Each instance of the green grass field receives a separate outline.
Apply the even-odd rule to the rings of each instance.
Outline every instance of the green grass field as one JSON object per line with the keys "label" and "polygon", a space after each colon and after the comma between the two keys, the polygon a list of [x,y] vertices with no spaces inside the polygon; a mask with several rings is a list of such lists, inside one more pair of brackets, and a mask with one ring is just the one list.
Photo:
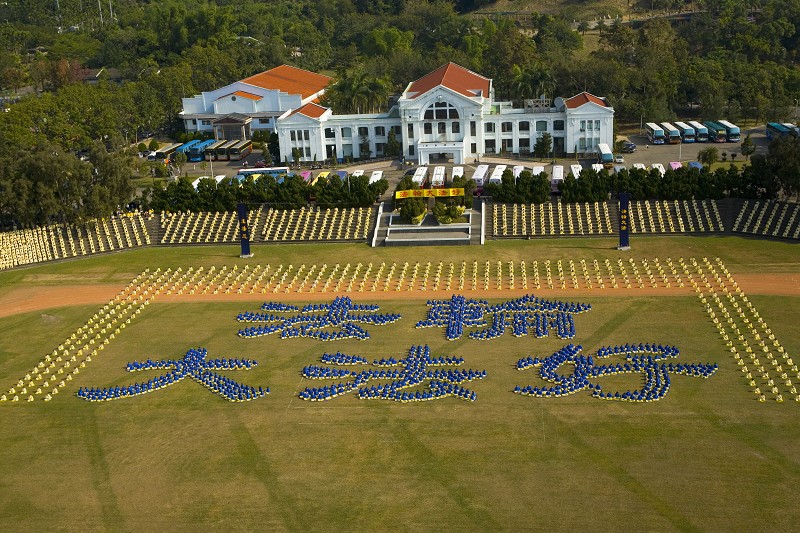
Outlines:
{"label": "green grass field", "polygon": [[[653,404],[600,401],[585,391],[565,398],[532,398],[511,393],[516,385],[544,385],[533,369],[517,372],[515,362],[524,355],[549,355],[571,341],[506,335],[492,341],[446,340],[442,329],[413,329],[426,314],[425,293],[399,293],[395,299],[377,301],[383,312],[400,312],[402,321],[370,329],[371,340],[325,343],[308,339],[238,338],[237,312],[257,309],[260,301],[178,303],[155,299],[51,401],[0,403],[0,523],[4,530],[215,530],[392,531],[579,530],[791,530],[800,518],[795,503],[800,475],[798,402],[758,402],[696,295],[648,296],[631,289],[576,296],[563,289],[561,299],[592,303],[592,311],[576,316],[576,342],[589,353],[606,344],[655,341],[680,347],[678,362],[717,362],[720,370],[708,380],[674,375],[669,395]],[[610,239],[492,242],[483,247],[390,249],[343,245],[255,247],[255,259],[239,260],[237,247],[152,248],[0,273],[0,298],[21,287],[113,283],[123,286],[145,269],[293,263],[524,260],[720,257],[733,274],[800,274],[800,248],[791,244],[736,238],[633,238],[633,251],[621,256]],[[453,398],[414,404],[359,400],[351,393],[326,402],[304,402],[296,392],[322,383],[301,378],[300,369],[335,351],[368,357],[403,356],[411,344],[430,344],[434,355],[464,356],[463,368],[487,370],[487,378],[463,384],[479,396],[473,404]],[[271,388],[271,395],[248,403],[228,403],[189,379],[153,394],[104,403],[89,403],[74,397],[78,387],[106,387],[144,381],[157,373],[125,373],[127,361],[181,357],[189,347],[207,347],[210,357],[248,357],[260,362],[253,371],[219,372],[246,384]],[[100,306],[78,306],[43,310],[0,319],[0,390],[4,391],[92,316]],[[800,297],[748,294],[750,300],[789,354],[800,354]],[[641,388],[641,375],[598,377],[605,390]],[[356,302],[371,303],[370,292],[349,294]],[[262,300],[280,301],[280,294],[267,293]],[[316,293],[308,302],[333,298]]]}

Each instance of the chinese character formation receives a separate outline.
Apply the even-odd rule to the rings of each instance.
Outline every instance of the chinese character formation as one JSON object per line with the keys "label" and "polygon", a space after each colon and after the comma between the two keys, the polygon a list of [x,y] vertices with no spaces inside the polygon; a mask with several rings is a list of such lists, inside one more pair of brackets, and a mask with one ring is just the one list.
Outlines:
{"label": "chinese character formation", "polygon": [[525,336],[530,333],[539,338],[548,336],[549,330],[555,330],[560,339],[571,339],[576,335],[573,315],[585,312],[591,309],[591,304],[573,303],[541,299],[531,295],[497,304],[490,305],[487,301],[468,299],[460,295],[453,295],[450,300],[429,300],[426,304],[430,307],[427,319],[417,323],[416,328],[444,327],[446,338],[451,341],[461,337],[465,327],[476,327],[487,326],[486,315],[493,315],[492,325],[486,329],[469,332],[470,339],[489,340],[503,335],[508,326],[516,337]]}
{"label": "chinese character formation", "polygon": [[[669,392],[671,382],[669,374],[680,374],[704,378],[712,376],[718,368],[717,364],[676,364],[659,362],[679,356],[679,350],[673,346],[640,343],[600,348],[594,357],[581,355],[582,347],[570,344],[553,354],[543,359],[532,357],[520,359],[517,364],[517,370],[525,370],[532,367],[538,367],[540,378],[555,384],[549,387],[516,386],[514,393],[537,397],[559,397],[573,394],[585,390],[592,390],[592,396],[601,399],[635,402],[650,402],[660,400]],[[600,385],[589,382],[590,378],[631,373],[640,373],[644,375],[644,385],[642,389],[632,391],[608,393],[603,392]],[[607,358],[613,355],[624,356],[626,362],[622,364],[596,365],[594,360]],[[560,374],[557,369],[566,363],[570,363],[573,367],[572,374]]]}
{"label": "chinese character formation", "polygon": [[258,365],[257,361],[244,359],[207,359],[207,350],[201,349],[190,349],[182,359],[169,359],[156,361],[134,362],[128,363],[126,370],[130,372],[159,369],[170,369],[170,372],[147,381],[126,386],[99,389],[93,388],[81,388],[76,395],[88,401],[107,401],[149,393],[177,383],[188,377],[204,386],[214,393],[232,402],[245,402],[262,397],[269,393],[269,388],[264,389],[243,385],[229,378],[216,374],[211,370],[248,370]]}
{"label": "chinese character formation", "polygon": [[[300,398],[311,401],[326,401],[347,393],[356,392],[359,399],[379,399],[403,402],[416,402],[433,400],[453,396],[470,401],[475,401],[477,397],[475,392],[462,387],[462,383],[485,378],[486,371],[453,368],[463,364],[463,357],[431,357],[429,346],[412,346],[405,358],[398,360],[392,358],[376,360],[371,364],[364,357],[341,354],[324,354],[320,360],[324,363],[341,366],[356,367],[352,369],[313,365],[303,368],[302,373],[304,378],[320,380],[347,379],[350,380],[320,387],[307,388],[299,393]],[[390,380],[390,382],[370,386],[366,386],[371,380]],[[363,369],[364,365],[372,368]],[[428,387],[420,390],[420,386]]]}
{"label": "chinese character formation", "polygon": [[[348,297],[336,297],[331,304],[308,304],[300,310],[294,306],[270,302],[263,304],[261,310],[266,312],[261,313],[245,312],[238,315],[237,320],[241,322],[266,324],[246,328],[238,332],[239,337],[254,338],[280,332],[281,338],[306,337],[329,341],[351,338],[365,340],[370,337],[369,332],[357,324],[364,323],[378,326],[390,324],[402,318],[399,314],[373,314],[380,309],[378,305],[357,305]],[[270,312],[299,312],[291,317],[276,316]],[[325,331],[326,328],[338,328],[334,331]]]}

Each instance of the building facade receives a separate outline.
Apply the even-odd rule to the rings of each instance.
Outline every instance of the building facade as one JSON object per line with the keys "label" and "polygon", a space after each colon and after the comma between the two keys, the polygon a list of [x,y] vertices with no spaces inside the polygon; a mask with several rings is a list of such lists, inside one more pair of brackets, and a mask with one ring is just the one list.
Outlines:
{"label": "building facade", "polygon": [[277,132],[282,158],[292,161],[354,160],[385,156],[391,133],[400,145],[404,158],[426,165],[432,157],[444,156],[456,164],[475,162],[482,156],[502,153],[523,155],[533,151],[536,141],[545,133],[551,134],[554,154],[591,154],[599,143],[613,144],[613,109],[606,99],[584,92],[570,98],[528,100],[523,107],[514,107],[511,102],[495,101],[492,80],[453,63],[449,63],[406,86],[396,103],[386,113],[337,115],[317,102],[332,78],[284,65],[216,90],[185,99],[182,116],[188,131],[209,131],[218,139],[248,139],[258,128]]}

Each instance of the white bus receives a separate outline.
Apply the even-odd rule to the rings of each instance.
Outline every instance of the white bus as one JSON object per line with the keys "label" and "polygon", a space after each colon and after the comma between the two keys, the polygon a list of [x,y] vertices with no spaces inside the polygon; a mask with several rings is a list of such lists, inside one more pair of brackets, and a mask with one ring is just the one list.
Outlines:
{"label": "white bus", "polygon": [[436,166],[434,168],[433,175],[431,181],[431,188],[443,188],[445,184],[445,175],[446,171],[444,166]]}
{"label": "white bus", "polygon": [[605,168],[602,164],[598,163],[595,163],[591,165],[592,170],[599,174]]}
{"label": "white bus", "polygon": [[545,172],[545,167],[541,165],[535,165],[537,166],[533,166],[531,171],[534,176]]}
{"label": "white bus", "polygon": [[498,184],[502,183],[502,176],[505,171],[508,167],[505,165],[497,165],[492,172],[489,178],[489,183],[498,183]]}
{"label": "white bus", "polygon": [[573,175],[575,179],[580,179],[580,174],[582,170],[582,166],[579,164],[571,164],[570,167],[571,174]]}
{"label": "white bus", "polygon": [[428,178],[428,168],[424,166],[416,168],[414,175],[412,177],[412,182],[420,188],[424,188],[427,184]]}
{"label": "white bus", "polygon": [[364,175],[365,171],[361,169],[357,169],[359,170],[355,170],[352,174],[352,177],[359,177]]}
{"label": "white bus", "polygon": [[462,166],[455,166],[452,168],[451,175],[451,181],[457,177],[463,177],[464,175],[464,167]]}
{"label": "white bus", "polygon": [[523,172],[525,167],[521,165],[517,165],[512,168],[512,173],[515,180],[519,177],[519,175]]}
{"label": "white bus", "polygon": [[[369,180],[369,184],[372,184],[383,179],[383,171],[381,170],[376,170],[371,173]],[[360,171],[355,171],[358,172]]]}
{"label": "white bus", "polygon": [[665,167],[661,164],[659,163],[655,163],[651,165],[651,170],[654,169],[658,170],[660,174],[663,177],[665,175],[666,171]]}
{"label": "white bus", "polygon": [[688,125],[692,127],[694,131],[695,135],[695,142],[708,142],[708,130],[704,125],[697,121],[689,121]]}
{"label": "white bus", "polygon": [[564,178],[564,167],[561,165],[555,165],[552,167],[551,188],[551,193],[559,193],[559,184],[563,182]]}
{"label": "white bus", "polygon": [[695,132],[694,128],[683,122],[674,122],[674,125],[678,130],[681,136],[682,142],[687,143],[695,143]]}
{"label": "white bus", "polygon": [[633,166],[634,169],[646,170],[646,166],[644,164],[640,163],[634,163]]}
{"label": "white bus", "polygon": [[475,195],[482,195],[484,185],[489,168],[488,165],[483,164],[477,166],[473,174],[471,179],[475,184]]}

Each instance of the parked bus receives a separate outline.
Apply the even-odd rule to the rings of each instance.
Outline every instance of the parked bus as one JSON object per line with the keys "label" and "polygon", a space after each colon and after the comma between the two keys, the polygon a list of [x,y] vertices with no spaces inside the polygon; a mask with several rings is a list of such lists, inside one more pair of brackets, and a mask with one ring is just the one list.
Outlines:
{"label": "parked bus", "polygon": [[352,174],[353,177],[359,177],[364,175],[365,171],[362,169],[356,169]]}
{"label": "parked bus", "polygon": [[708,130],[708,137],[711,142],[723,143],[727,141],[727,133],[725,127],[718,123],[714,121],[705,121],[704,124]]}
{"label": "parked bus", "polygon": [[[327,180],[327,179],[331,173],[328,171],[324,171],[319,173],[316,177],[317,181],[322,180]],[[281,167],[284,168],[289,168],[287,167]]]}
{"label": "parked bus", "polygon": [[417,167],[412,178],[412,182],[420,188],[424,188],[428,182],[428,168],[424,166],[419,166],[421,167]]}
{"label": "parked bus", "polygon": [[649,143],[657,145],[665,143],[665,139],[664,132],[660,126],[654,123],[647,123],[645,126],[647,138]]}
{"label": "parked bus", "polygon": [[488,165],[483,164],[477,166],[473,174],[471,179],[475,184],[475,194],[479,196],[483,193],[483,189],[487,174],[489,169]]}
{"label": "parked bus", "polygon": [[464,167],[460,166],[455,166],[452,168],[451,175],[451,183],[457,176],[459,177],[463,177],[464,175]]}
{"label": "parked bus", "polygon": [[204,160],[205,156],[205,150],[210,146],[216,142],[212,139],[208,140],[205,140],[196,145],[189,150],[187,154],[187,160],[190,162],[199,162]]}
{"label": "parked bus", "polygon": [[241,142],[237,140],[230,140],[216,149],[216,160],[229,160],[229,149]]}
{"label": "parked bus", "polygon": [[719,120],[718,123],[725,128],[726,134],[727,142],[732,142],[736,143],[740,142],[740,134],[741,136],[740,128],[734,124],[726,120]]}
{"label": "parked bus", "polygon": [[383,179],[383,171],[381,170],[376,170],[371,173],[368,184],[372,184],[377,182]]}
{"label": "parked bus", "polygon": [[241,140],[243,141],[238,141],[235,145],[228,147],[228,156],[229,160],[240,160],[242,159],[252,152],[252,140]]}
{"label": "parked bus", "polygon": [[634,163],[633,165],[633,169],[644,170],[646,170],[647,169],[645,165],[641,163]]}
{"label": "parked bus", "polygon": [[790,129],[792,131],[796,134],[800,135],[800,127],[795,125],[791,123],[783,123],[783,125]]}
{"label": "parked bus", "polygon": [[599,174],[601,171],[605,169],[605,168],[602,164],[598,163],[594,163],[591,165],[591,169],[597,173]]}
{"label": "parked bus", "polygon": [[677,170],[681,168],[682,168],[682,164],[679,162],[673,161],[668,163],[671,170]]}
{"label": "parked bus", "polygon": [[198,145],[203,141],[199,140],[193,140],[181,145],[175,152],[182,153],[186,154],[188,159],[189,152],[194,146]]}
{"label": "parked bus", "polygon": [[679,130],[674,126],[671,123],[666,122],[660,123],[665,135],[665,142],[669,144],[677,144],[681,142],[681,136]]}
{"label": "parked bus", "polygon": [[443,188],[445,184],[445,177],[446,171],[444,166],[436,166],[434,168],[433,175],[431,181],[431,188]]}
{"label": "parked bus", "polygon": [[507,165],[497,165],[493,170],[489,178],[489,183],[496,183],[498,184],[502,183],[502,176],[506,169],[507,169]]}
{"label": "parked bus", "polygon": [[613,167],[614,161],[613,154],[608,144],[604,143],[599,143],[596,148],[597,154],[597,162],[605,168],[609,169]]}
{"label": "parked bus", "polygon": [[779,123],[770,122],[766,124],[765,134],[768,140],[773,140],[774,138],[783,137],[789,136],[792,130],[787,125]]}
{"label": "parked bus", "polygon": [[694,129],[695,133],[695,138],[696,142],[708,142],[708,130],[704,125],[699,122],[695,121],[690,121],[688,124]]}
{"label": "parked bus", "polygon": [[552,168],[552,176],[550,181],[551,185],[551,193],[557,194],[560,193],[559,185],[564,182],[564,166],[560,165],[554,165]]}
{"label": "parked bus", "polygon": [[571,173],[576,180],[580,178],[580,174],[582,170],[583,170],[581,165],[579,164],[572,164],[571,166],[570,164],[570,169]]}
{"label": "parked bus", "polygon": [[217,160],[217,149],[224,145],[229,141],[223,139],[215,141],[210,145],[205,148],[205,160],[208,161]]}
{"label": "parked bus", "polygon": [[533,176],[540,174],[545,172],[545,167],[540,165],[537,165],[532,167],[531,172]]}
{"label": "parked bus", "polygon": [[183,145],[180,143],[176,143],[165,146],[156,151],[155,159],[158,161],[162,161],[167,162],[170,157],[178,148]]}
{"label": "parked bus", "polygon": [[682,143],[695,143],[695,132],[694,128],[690,126],[683,122],[675,122],[674,125],[678,130],[680,134]]}

